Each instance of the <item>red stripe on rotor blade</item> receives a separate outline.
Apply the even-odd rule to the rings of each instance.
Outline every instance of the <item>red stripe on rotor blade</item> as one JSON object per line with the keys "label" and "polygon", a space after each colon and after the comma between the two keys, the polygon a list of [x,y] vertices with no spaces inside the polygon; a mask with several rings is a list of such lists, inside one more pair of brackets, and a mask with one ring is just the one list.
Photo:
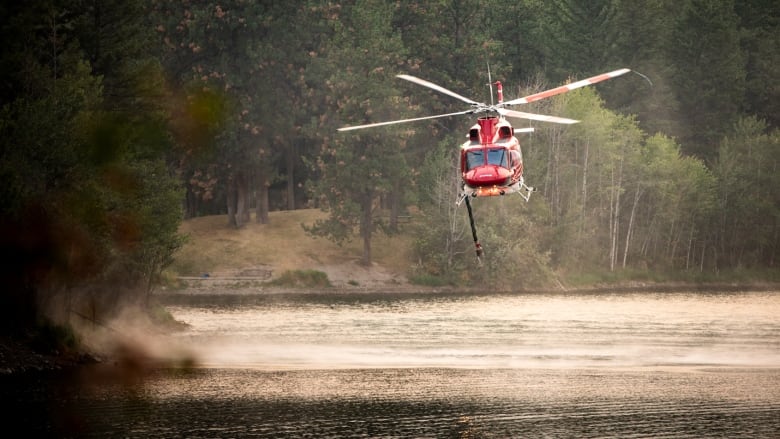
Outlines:
{"label": "red stripe on rotor blade", "polygon": [[600,82],[623,74],[629,71],[628,69],[622,69],[602,74],[578,81],[552,89],[528,96],[523,99],[528,103],[532,102],[582,87]]}
{"label": "red stripe on rotor blade", "polygon": [[610,79],[612,76],[609,74],[604,74],[589,78],[586,81],[592,84],[605,80]]}
{"label": "red stripe on rotor blade", "polygon": [[561,86],[556,88],[525,97],[525,100],[530,103],[531,102],[549,97],[557,94],[564,93],[570,89],[566,86]]}

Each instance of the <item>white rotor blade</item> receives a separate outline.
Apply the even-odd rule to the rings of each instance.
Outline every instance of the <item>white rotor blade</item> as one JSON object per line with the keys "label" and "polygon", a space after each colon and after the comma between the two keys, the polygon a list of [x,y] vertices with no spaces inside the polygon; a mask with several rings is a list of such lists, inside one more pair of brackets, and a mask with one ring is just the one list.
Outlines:
{"label": "white rotor blade", "polygon": [[524,97],[504,102],[504,105],[508,105],[525,104],[566,92],[582,87],[593,84],[622,75],[631,71],[629,69],[625,68],[598,75],[579,81],[534,94]]}
{"label": "white rotor blade", "polygon": [[481,104],[435,84],[428,81],[424,80],[408,75],[400,74],[396,77],[427,87],[456,98],[464,102],[468,103],[472,105],[481,105]]}
{"label": "white rotor blade", "polygon": [[565,124],[571,124],[578,123],[579,121],[571,119],[552,116],[529,113],[522,112],[500,108],[495,111],[497,111],[504,116],[549,122]]}
{"label": "white rotor blade", "polygon": [[346,131],[380,126],[403,123],[423,120],[446,117],[465,114],[472,113],[474,110],[466,110],[466,111],[430,116],[415,118],[399,120],[375,123],[363,125],[343,127],[338,129],[338,131]]}

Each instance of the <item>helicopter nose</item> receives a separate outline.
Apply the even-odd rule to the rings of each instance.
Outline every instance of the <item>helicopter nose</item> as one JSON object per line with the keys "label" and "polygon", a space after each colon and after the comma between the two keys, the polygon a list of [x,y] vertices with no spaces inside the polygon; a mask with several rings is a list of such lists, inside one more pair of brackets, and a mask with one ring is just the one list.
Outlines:
{"label": "helicopter nose", "polygon": [[495,180],[498,176],[495,168],[491,167],[482,167],[476,174],[476,179],[483,181],[490,181]]}
{"label": "helicopter nose", "polygon": [[496,166],[483,166],[474,172],[473,177],[474,182],[480,184],[505,184],[508,180],[510,176],[510,171],[506,169]]}

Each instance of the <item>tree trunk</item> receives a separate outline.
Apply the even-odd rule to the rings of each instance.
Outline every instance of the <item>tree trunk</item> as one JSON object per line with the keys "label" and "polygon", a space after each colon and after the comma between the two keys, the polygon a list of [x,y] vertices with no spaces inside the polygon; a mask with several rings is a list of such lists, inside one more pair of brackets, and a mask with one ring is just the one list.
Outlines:
{"label": "tree trunk", "polygon": [[561,203],[560,171],[560,147],[561,142],[558,138],[553,147],[553,190],[551,191],[552,201],[552,209],[555,220],[555,224],[561,224],[562,220],[561,215],[562,210]]}
{"label": "tree trunk", "polygon": [[705,256],[705,250],[707,246],[707,240],[705,240],[702,246],[701,256],[700,267],[700,272],[704,272],[703,271]]}
{"label": "tree trunk", "polygon": [[641,188],[637,188],[631,211],[625,239],[626,240],[624,248],[622,263],[622,268],[626,269],[627,261],[627,255],[629,248],[630,241],[633,230],[635,216],[639,200],[642,192]]}
{"label": "tree trunk", "polygon": [[295,152],[296,150],[294,142],[287,149],[286,172],[287,170],[287,210],[295,210],[295,185],[294,174]]}
{"label": "tree trunk", "polygon": [[361,203],[362,214],[360,221],[360,233],[363,240],[363,251],[361,260],[361,264],[368,267],[372,266],[371,244],[373,220],[373,197],[371,193],[365,195]]}
{"label": "tree trunk", "polygon": [[261,165],[258,169],[258,196],[256,210],[256,222],[260,224],[269,224],[269,189],[270,183],[268,180],[266,172]]}
{"label": "tree trunk", "polygon": [[228,225],[234,227],[238,226],[236,215],[237,205],[237,196],[235,188],[235,181],[232,175],[228,179],[227,184],[227,188],[226,199],[227,207]]}
{"label": "tree trunk", "polygon": [[396,180],[393,184],[393,189],[389,196],[390,207],[389,230],[392,232],[396,232],[399,230],[398,223],[400,211],[400,181]]}
{"label": "tree trunk", "polygon": [[686,255],[685,270],[688,271],[690,267],[691,260],[693,248],[694,232],[694,224],[691,224],[690,229],[688,240],[688,245]]}
{"label": "tree trunk", "polygon": [[187,184],[186,190],[185,203],[185,219],[193,218],[197,216],[199,196],[194,193],[190,184]]}
{"label": "tree trunk", "polygon": [[610,208],[612,215],[610,228],[611,232],[610,259],[610,271],[614,271],[617,260],[620,212],[620,206],[622,183],[623,161],[622,154],[619,161],[617,180],[613,185],[614,206]]}
{"label": "tree trunk", "polygon": [[609,215],[608,220],[609,238],[610,244],[609,249],[609,265],[610,271],[614,271],[614,240],[615,230],[614,219],[616,216],[614,212],[615,206],[615,183],[614,170],[612,170],[610,174],[611,174],[611,186],[609,194],[610,195],[609,202]]}
{"label": "tree trunk", "polygon": [[676,242],[675,241],[676,231],[678,222],[676,217],[673,218],[668,231],[668,239],[666,245],[666,258],[671,261],[673,260]]}
{"label": "tree trunk", "polygon": [[256,214],[256,222],[262,224],[267,224],[270,222],[269,215],[269,189],[267,185],[263,184],[259,186],[258,196]]}
{"label": "tree trunk", "polygon": [[247,180],[242,172],[241,172],[236,180],[236,223],[237,227],[242,227],[248,222],[249,216],[249,193]]}
{"label": "tree trunk", "polygon": [[579,230],[580,238],[581,238],[584,232],[587,215],[586,215],[588,192],[587,179],[588,175],[589,157],[590,147],[589,149],[590,140],[586,138],[584,150],[582,180],[581,201],[580,224]]}
{"label": "tree trunk", "polygon": [[555,226],[560,223],[558,216],[557,199],[558,190],[557,186],[558,160],[558,144],[562,142],[560,129],[552,127],[550,136],[551,142],[548,151],[548,155],[547,174],[545,180],[545,188],[544,192],[549,199],[550,210],[552,213],[552,222]]}

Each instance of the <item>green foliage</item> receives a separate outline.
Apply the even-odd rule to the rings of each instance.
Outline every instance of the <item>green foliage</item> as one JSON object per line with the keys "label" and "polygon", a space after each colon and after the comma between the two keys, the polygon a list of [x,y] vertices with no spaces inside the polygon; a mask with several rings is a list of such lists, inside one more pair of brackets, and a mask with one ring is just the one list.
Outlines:
{"label": "green foliage", "polygon": [[127,202],[128,206],[135,214],[136,220],[134,226],[138,231],[138,238],[130,250],[128,270],[144,282],[148,293],[160,282],[163,270],[172,264],[174,256],[187,239],[177,232],[182,216],[181,204],[182,194],[180,183],[170,175],[164,163],[160,160],[134,163],[132,169],[132,177],[138,182],[137,191],[131,194]]}
{"label": "green foliage", "polygon": [[[328,237],[338,243],[351,239],[356,228],[363,241],[362,264],[371,265],[371,238],[379,223],[375,215],[375,200],[381,196],[395,196],[398,200],[402,196],[396,183],[405,179],[408,167],[401,151],[409,135],[394,129],[332,134],[335,121],[323,120],[320,130],[325,140],[312,170],[320,177],[310,187],[312,195],[320,201],[320,206],[330,213],[329,217],[306,229],[311,234]],[[344,8],[338,20],[331,21],[335,36],[327,54],[332,74],[326,81],[329,95],[341,97],[328,109],[348,121],[355,113],[386,119],[403,113],[391,68],[403,65],[404,50],[399,37],[390,26],[394,6],[384,2],[366,1]],[[366,122],[365,116],[360,116],[355,124]]]}
{"label": "green foliage", "polygon": [[[549,286],[552,276],[550,268],[550,252],[542,246],[544,233],[540,228],[544,214],[543,203],[541,199],[533,199],[528,203],[518,197],[507,196],[476,199],[473,203],[475,220],[477,221],[479,237],[485,251],[481,267],[468,269],[461,275],[472,284],[481,285],[501,290],[526,289]],[[465,254],[469,259],[474,257],[473,248]]]}
{"label": "green foliage", "polygon": [[769,131],[765,123],[754,118],[747,118],[739,121],[735,126],[733,135],[724,139],[720,146],[719,159],[714,168],[714,172],[720,182],[717,200],[717,216],[712,220],[717,226],[719,240],[717,247],[718,267],[753,268],[767,265],[771,266],[776,259],[780,242],[777,231],[780,224],[780,178],[778,174],[778,152],[780,148],[780,134],[776,129]]}
{"label": "green foliage", "polygon": [[[544,2],[540,7],[543,19],[539,20],[544,36],[539,42],[545,50],[545,54],[553,60],[551,77],[559,81],[566,79],[568,75],[596,73],[604,68],[612,58],[611,47],[619,30],[612,24],[621,6],[615,0],[594,0],[585,2],[570,0],[555,0]],[[568,37],[577,34],[576,38]]]}
{"label": "green foliage", "polygon": [[780,90],[776,87],[768,87],[780,74],[780,33],[777,29],[780,25],[777,18],[780,14],[780,6],[777,2],[760,0],[735,0],[735,10],[740,19],[741,48],[746,57],[745,70],[745,106],[744,113],[754,115],[760,119],[767,121],[769,125],[776,128],[780,123]]}
{"label": "green foliage", "polygon": [[700,279],[697,273],[692,274],[684,272],[662,271],[650,271],[642,269],[637,269],[630,268],[618,271],[614,271],[594,269],[570,272],[566,272],[566,285],[572,287],[585,287],[617,285],[640,285],[643,283],[657,283],[687,281],[696,281]]}
{"label": "green foliage", "polygon": [[680,112],[676,117],[682,119],[681,132],[671,133],[682,141],[686,152],[695,155],[709,163],[714,160],[717,149],[714,147],[732,124],[743,106],[745,91],[745,56],[740,45],[738,18],[732,0],[716,2],[704,0],[688,0],[676,18],[667,50],[667,57],[670,63],[676,67],[672,81],[680,104]]}
{"label": "green foliage", "polygon": [[269,285],[290,287],[311,288],[326,288],[332,286],[326,273],[316,270],[285,270],[280,276],[269,282]]}
{"label": "green foliage", "polygon": [[459,175],[456,164],[458,159],[457,151],[453,146],[456,141],[453,137],[441,142],[441,143],[427,155],[421,170],[418,196],[421,209],[421,220],[417,222],[414,232],[416,237],[414,247],[416,263],[414,277],[428,274],[444,277],[450,277],[466,269],[466,262],[462,256],[467,247],[467,241],[470,237],[468,221],[463,215],[463,211],[454,204],[458,194]]}
{"label": "green foliage", "polygon": [[[4,249],[21,255],[17,262],[2,269],[9,286],[3,296],[3,314],[39,315],[52,308],[61,314],[50,317],[68,319],[71,306],[79,302],[79,295],[91,291],[106,291],[100,301],[118,306],[137,290],[150,290],[182,241],[177,231],[181,217],[179,184],[165,163],[171,144],[154,61],[146,44],[142,3],[131,1],[103,10],[92,4],[73,2],[42,4],[28,10],[16,10],[2,21],[2,34],[18,33],[9,46],[11,52],[4,54],[19,70],[2,69],[3,83],[18,86],[5,92],[0,121],[0,173],[7,182],[0,189]],[[32,316],[23,321],[13,318],[20,326],[33,324]],[[61,304],[62,291],[67,291],[67,299]]]}
{"label": "green foliage", "polygon": [[556,127],[538,131],[531,144],[526,144],[528,166],[525,178],[539,189],[549,216],[541,216],[538,248],[550,249],[548,265],[541,261],[540,266],[557,268],[567,272],[629,270],[634,268],[694,269],[707,265],[709,254],[701,254],[709,245],[705,226],[713,207],[714,180],[701,161],[682,156],[676,143],[667,137],[658,135],[646,138],[633,119],[621,116],[607,109],[591,87],[552,100],[562,105],[557,111],[581,119],[581,124],[563,129]]}
{"label": "green foliage", "polygon": [[409,276],[409,280],[412,284],[430,287],[439,287],[450,286],[454,284],[453,280],[440,276],[424,273]]}

